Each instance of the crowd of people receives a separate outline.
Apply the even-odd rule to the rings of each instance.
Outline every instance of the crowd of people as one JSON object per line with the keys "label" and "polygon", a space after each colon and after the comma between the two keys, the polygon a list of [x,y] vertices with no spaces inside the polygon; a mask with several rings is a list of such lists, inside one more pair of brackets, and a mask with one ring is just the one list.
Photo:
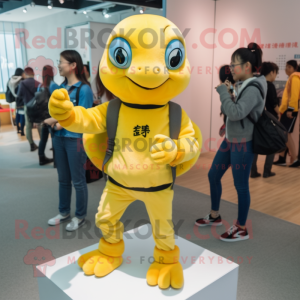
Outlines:
{"label": "crowd of people", "polygon": [[[246,224],[250,203],[249,177],[256,178],[261,176],[257,169],[257,163],[258,155],[253,152],[253,137],[254,125],[252,121],[257,122],[265,108],[269,112],[284,125],[288,134],[288,139],[285,150],[279,154],[279,159],[274,162],[275,153],[266,156],[263,177],[267,178],[276,175],[272,170],[272,165],[285,166],[288,152],[292,158],[289,167],[300,167],[300,152],[297,157],[296,148],[291,133],[293,132],[298,113],[298,103],[300,96],[300,78],[297,61],[291,60],[286,63],[286,73],[289,78],[280,103],[273,83],[278,75],[279,69],[274,62],[262,62],[262,51],[257,44],[252,43],[246,48],[237,49],[232,55],[230,65],[223,66],[220,70],[220,84],[216,87],[221,103],[221,113],[224,119],[224,124],[220,130],[220,135],[224,136],[224,140],[216,154],[208,175],[211,194],[211,211],[206,217],[196,220],[196,226],[218,226],[223,224],[219,211],[222,192],[221,178],[231,166],[245,166],[241,168],[232,168],[233,179],[238,196],[238,222],[220,237],[224,241],[239,241],[249,238]],[[45,150],[49,135],[51,134],[55,164],[58,173],[59,191],[59,214],[48,220],[48,225],[54,225],[68,221],[66,230],[71,231],[76,230],[84,224],[87,212],[88,198],[88,191],[84,166],[88,158],[82,146],[78,148],[78,141],[82,139],[82,134],[71,132],[63,128],[58,121],[50,116],[46,107],[41,121],[35,122],[30,115],[31,100],[41,96],[48,100],[55,89],[64,88],[74,106],[80,106],[90,108],[116,98],[103,84],[99,76],[95,78],[96,94],[91,90],[89,65],[84,65],[81,56],[74,50],[67,50],[60,53],[58,68],[60,76],[64,77],[64,81],[59,85],[54,82],[54,75],[53,68],[47,64],[43,69],[42,82],[34,80],[34,70],[28,67],[23,70],[18,67],[6,86],[16,99],[16,118],[17,132],[25,137],[24,127],[26,127],[26,137],[29,143],[31,152],[38,149],[39,164],[43,165],[53,163],[53,158],[45,157]],[[72,182],[76,192],[76,206],[75,217],[71,218],[70,210]],[[32,135],[32,130],[35,125],[38,130],[40,141],[38,147],[34,142]],[[245,151],[235,151],[235,145],[245,141]],[[227,168],[217,168],[223,164]],[[260,88],[253,86],[254,81]]]}

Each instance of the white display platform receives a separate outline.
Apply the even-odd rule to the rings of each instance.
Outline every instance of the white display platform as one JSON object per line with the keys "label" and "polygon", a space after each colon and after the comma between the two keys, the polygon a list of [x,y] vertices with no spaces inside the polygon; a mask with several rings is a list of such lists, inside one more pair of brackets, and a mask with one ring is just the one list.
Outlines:
{"label": "white display platform", "polygon": [[85,276],[82,270],[77,264],[77,259],[83,254],[98,248],[98,243],[91,246],[62,257],[58,258],[53,266],[47,266],[44,277],[38,277],[39,292],[41,300],[69,300],[120,299],[136,300],[147,299],[151,300],[170,299],[191,299],[195,300],[202,299],[218,300],[221,299],[232,300],[236,299],[237,292],[238,272],[238,265],[182,238],[176,236],[176,243],[180,249],[180,261],[184,270],[184,285],[182,289],[176,290],[170,288],[166,290],[162,290],[158,286],[154,287],[149,286],[146,281],[146,274],[149,267],[153,260],[153,250],[155,245],[151,233],[152,229],[150,225],[145,225],[124,233],[125,251],[123,255],[124,260],[122,265],[106,277],[98,278],[94,276]]}

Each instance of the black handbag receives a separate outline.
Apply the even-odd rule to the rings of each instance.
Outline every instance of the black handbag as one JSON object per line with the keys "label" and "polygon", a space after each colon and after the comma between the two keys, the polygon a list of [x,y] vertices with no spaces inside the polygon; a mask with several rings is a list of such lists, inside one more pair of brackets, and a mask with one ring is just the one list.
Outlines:
{"label": "black handbag", "polygon": [[[279,153],[286,149],[286,145],[288,138],[288,134],[286,129],[282,123],[272,114],[264,109],[262,113],[257,122],[255,122],[249,114],[247,117],[254,125],[253,138],[253,153],[263,155],[268,155],[272,154]],[[261,94],[264,100],[264,95],[259,85],[254,83],[250,83],[247,87],[254,86],[258,88]],[[244,128],[243,120],[241,120],[241,126]],[[245,89],[240,93],[237,102],[241,95]]]}
{"label": "black handbag", "polygon": [[50,118],[50,117],[48,109],[48,103],[51,95],[49,89],[45,87],[42,87],[41,89],[36,92],[32,100],[29,101],[26,106],[27,110],[27,114],[30,121],[30,122],[35,123],[42,123],[45,119]]}

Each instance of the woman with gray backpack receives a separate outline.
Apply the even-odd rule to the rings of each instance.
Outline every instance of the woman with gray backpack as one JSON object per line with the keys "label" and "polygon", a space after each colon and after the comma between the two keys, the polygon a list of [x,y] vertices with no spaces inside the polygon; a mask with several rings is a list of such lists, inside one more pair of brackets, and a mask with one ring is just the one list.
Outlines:
{"label": "woman with gray backpack", "polygon": [[221,108],[222,112],[227,116],[226,123],[226,133],[225,138],[216,154],[208,175],[210,184],[211,198],[211,212],[204,218],[197,219],[195,225],[200,226],[218,226],[222,225],[222,221],[219,211],[222,192],[222,187],[221,180],[226,171],[231,167],[235,186],[238,196],[238,218],[236,224],[230,227],[229,230],[220,236],[220,240],[227,242],[235,242],[249,239],[249,235],[246,226],[247,217],[250,206],[250,201],[249,180],[252,163],[254,157],[253,142],[254,125],[248,116],[256,123],[263,112],[265,105],[265,98],[267,90],[267,82],[264,76],[255,77],[253,73],[259,72],[262,62],[262,51],[256,43],[250,43],[247,48],[241,48],[237,50],[232,54],[230,68],[234,80],[243,82],[238,94],[237,99],[233,102],[227,88],[227,82],[218,85],[216,89],[220,96]]}

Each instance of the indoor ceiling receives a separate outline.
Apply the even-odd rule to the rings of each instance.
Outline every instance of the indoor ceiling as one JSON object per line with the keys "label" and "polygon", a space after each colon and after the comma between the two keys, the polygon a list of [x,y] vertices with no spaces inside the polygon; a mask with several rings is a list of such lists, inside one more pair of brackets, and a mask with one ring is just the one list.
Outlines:
{"label": "indoor ceiling", "polygon": [[[104,6],[114,5],[113,12],[125,10],[129,7],[149,7],[158,9],[162,9],[163,5],[163,0],[113,0],[109,1],[91,0],[0,0],[0,21],[4,21],[5,16],[10,16],[6,13],[11,13],[17,9],[21,9],[21,13],[24,7],[28,8],[40,7],[41,12],[43,15],[42,7],[46,8],[49,4],[53,7],[52,9],[53,13],[59,12],[55,9],[70,9],[80,11],[87,10],[92,11],[90,10],[96,11],[103,10]],[[22,19],[26,20],[26,16],[22,16]],[[48,11],[48,16],[49,14],[50,8]]]}
{"label": "indoor ceiling", "polygon": [[[17,22],[21,22],[21,23],[44,17],[61,12],[65,10],[64,8],[60,8],[54,7],[50,10],[45,6],[41,6],[37,5],[34,7],[29,6],[31,5],[27,5],[22,7],[16,8],[7,12],[0,14],[0,21]],[[28,13],[24,13],[23,10],[26,6],[27,12]]]}

